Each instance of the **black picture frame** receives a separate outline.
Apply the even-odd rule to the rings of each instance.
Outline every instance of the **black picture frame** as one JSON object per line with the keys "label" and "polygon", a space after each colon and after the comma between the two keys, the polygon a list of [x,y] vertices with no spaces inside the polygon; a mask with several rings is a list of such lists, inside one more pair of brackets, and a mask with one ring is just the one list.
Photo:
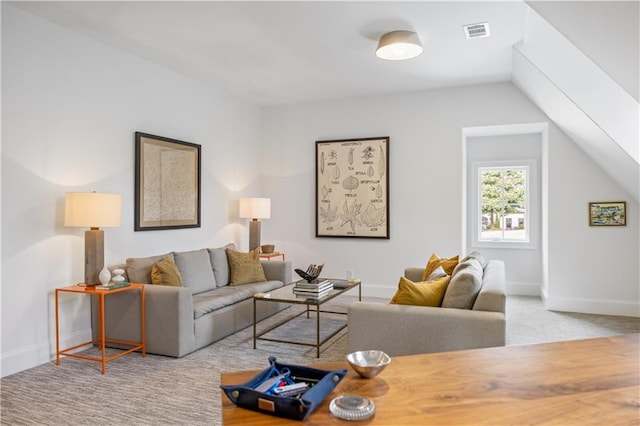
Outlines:
{"label": "black picture frame", "polygon": [[316,141],[316,237],[367,238],[390,239],[389,204],[389,136],[366,138]]}
{"label": "black picture frame", "polygon": [[135,188],[134,231],[162,230],[201,227],[201,145],[141,132],[135,132]]}

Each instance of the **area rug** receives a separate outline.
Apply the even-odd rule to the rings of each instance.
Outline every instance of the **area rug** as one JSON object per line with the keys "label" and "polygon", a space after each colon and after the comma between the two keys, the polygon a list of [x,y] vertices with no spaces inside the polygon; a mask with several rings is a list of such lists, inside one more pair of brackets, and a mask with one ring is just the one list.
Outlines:
{"label": "area rug", "polygon": [[[59,367],[52,362],[0,379],[1,407],[1,425],[17,425],[215,425],[221,425],[221,393],[219,388],[221,372],[262,369],[267,366],[269,356],[275,356],[280,362],[300,364],[343,360],[347,350],[347,337],[345,329],[329,341],[322,349],[320,358],[316,358],[316,350],[312,347],[258,341],[257,349],[253,349],[253,328],[249,327],[216,343],[179,359],[162,356],[131,354],[108,363],[106,376],[100,373],[100,364],[72,358],[63,358]],[[535,343],[640,332],[640,319],[619,317],[552,312],[544,309],[538,297],[508,297],[507,302],[507,345]],[[312,341],[315,336],[315,319],[301,316],[294,322],[289,323],[274,334],[292,339]],[[303,308],[293,306],[258,324],[261,330]],[[329,333],[344,321],[344,316],[328,315],[322,323],[322,333]],[[344,309],[352,300],[346,297],[330,309]]]}

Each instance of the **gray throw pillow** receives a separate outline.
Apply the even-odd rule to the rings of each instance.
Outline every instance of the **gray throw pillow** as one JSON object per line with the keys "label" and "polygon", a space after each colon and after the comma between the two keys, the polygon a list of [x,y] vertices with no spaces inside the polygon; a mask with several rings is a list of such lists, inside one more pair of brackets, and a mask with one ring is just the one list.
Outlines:
{"label": "gray throw pillow", "polygon": [[483,269],[487,266],[487,261],[484,256],[480,253],[476,251],[472,251],[463,258],[460,262],[461,263],[471,259],[477,259]]}
{"label": "gray throw pillow", "polygon": [[222,287],[229,284],[230,273],[226,250],[228,248],[236,250],[235,244],[231,243],[219,248],[212,248],[208,249],[215,279],[216,287]]}
{"label": "gray throw pillow", "polygon": [[152,284],[151,271],[153,265],[168,256],[173,260],[173,253],[163,254],[163,255],[140,258],[126,258],[126,270],[130,282]]}
{"label": "gray throw pillow", "polygon": [[448,308],[471,309],[482,285],[483,269],[480,263],[477,259],[470,259],[459,263],[454,270],[450,281],[443,298],[442,307]]}
{"label": "gray throw pillow", "polygon": [[206,291],[212,290],[216,288],[216,284],[210,259],[209,253],[207,249],[200,249],[200,250],[181,252],[174,252],[174,259],[182,277],[184,286],[190,288],[193,294],[197,294]]}

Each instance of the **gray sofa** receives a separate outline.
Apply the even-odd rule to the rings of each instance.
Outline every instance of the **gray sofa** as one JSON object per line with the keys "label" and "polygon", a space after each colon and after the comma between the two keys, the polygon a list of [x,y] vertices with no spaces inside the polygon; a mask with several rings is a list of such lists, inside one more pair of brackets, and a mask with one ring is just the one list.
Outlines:
{"label": "gray sofa", "polygon": [[[267,281],[229,286],[230,271],[225,249],[234,245],[224,247],[183,252],[175,252],[144,258],[128,258],[125,265],[115,265],[110,269],[125,268],[127,281],[149,284],[145,287],[146,301],[146,349],[148,353],[177,357],[181,357],[253,324],[253,294],[260,292],[268,292],[291,282],[291,263],[287,261],[261,261]],[[132,291],[110,295],[105,298],[105,326],[107,338],[125,341],[140,341],[141,336],[139,291]],[[151,266],[169,255],[174,261],[183,279],[184,286],[180,287],[151,284]],[[257,319],[262,320],[285,308],[283,303],[257,304]],[[98,307],[96,301],[92,299],[92,326],[94,340],[98,334],[97,319]]]}
{"label": "gray sofa", "polygon": [[[506,329],[505,314],[505,273],[504,262],[497,260],[489,260],[482,269],[481,287],[470,309],[416,306],[361,302],[350,304],[348,315],[348,347],[350,352],[360,350],[379,349],[390,355],[402,355],[450,351],[499,346],[504,346]],[[421,281],[424,268],[407,268],[404,273],[407,278],[415,282]],[[454,269],[451,283],[456,274]]]}

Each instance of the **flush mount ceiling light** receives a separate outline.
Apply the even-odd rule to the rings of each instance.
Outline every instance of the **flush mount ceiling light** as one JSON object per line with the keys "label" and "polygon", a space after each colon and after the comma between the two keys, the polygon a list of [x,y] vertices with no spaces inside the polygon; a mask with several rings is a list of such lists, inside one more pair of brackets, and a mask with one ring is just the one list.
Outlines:
{"label": "flush mount ceiling light", "polygon": [[413,58],[421,54],[423,50],[419,37],[415,32],[403,30],[397,30],[382,35],[379,41],[376,53],[377,56],[383,59],[390,60],[404,60]]}

